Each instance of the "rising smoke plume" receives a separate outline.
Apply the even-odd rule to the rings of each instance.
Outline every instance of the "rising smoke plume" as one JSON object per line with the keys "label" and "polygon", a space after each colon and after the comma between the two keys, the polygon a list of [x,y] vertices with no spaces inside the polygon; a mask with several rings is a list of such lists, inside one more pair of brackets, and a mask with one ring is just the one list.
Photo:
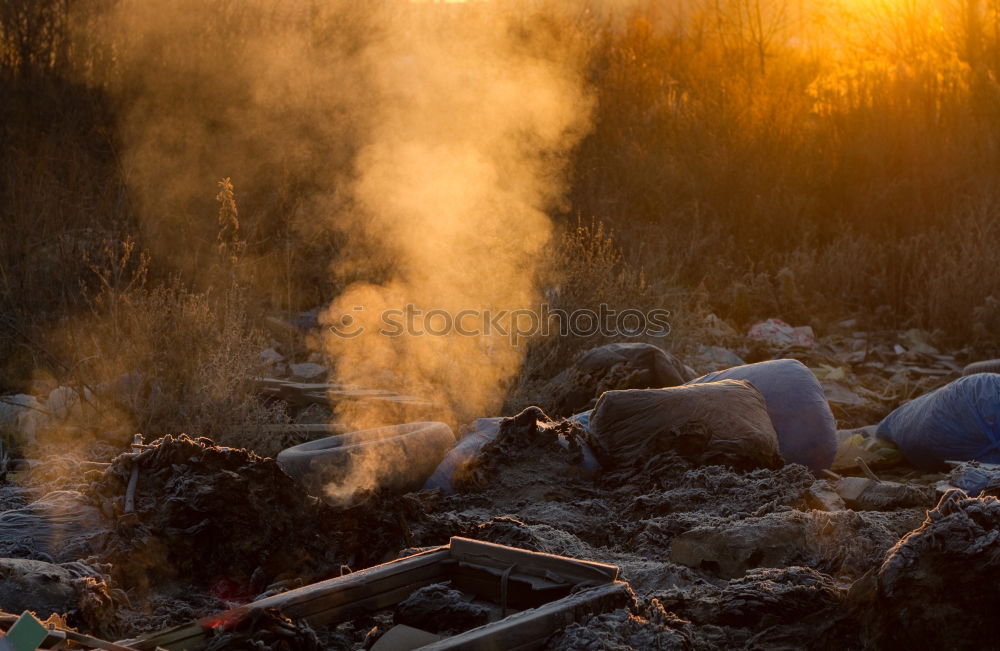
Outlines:
{"label": "rising smoke plume", "polygon": [[[260,287],[275,273],[267,256],[254,257],[254,238],[266,242],[272,234],[244,208],[270,202],[295,206],[285,218],[300,243],[324,237],[341,244],[329,267],[332,284],[342,290],[323,315],[324,323],[337,326],[347,314],[364,333],[354,338],[326,335],[324,344],[339,383],[404,391],[432,404],[419,415],[455,424],[497,411],[524,355],[504,333],[482,333],[483,315],[535,307],[539,298],[538,275],[551,235],[550,211],[560,208],[570,151],[589,129],[592,101],[583,79],[587,45],[571,22],[585,16],[584,5],[504,0],[462,3],[241,0],[118,0],[77,16],[82,43],[99,41],[111,64],[94,56],[83,72],[90,82],[109,88],[122,109],[123,161],[143,220],[144,240],[157,257],[194,276],[207,267],[203,244],[214,239],[210,201],[217,179],[233,177],[250,241],[244,262]],[[384,336],[378,332],[385,311],[406,309],[440,310],[436,322],[412,321],[419,331],[445,326],[440,315],[478,312],[462,324],[479,334]],[[338,421],[357,428],[402,422],[417,413],[406,403],[368,401],[337,406]]]}
{"label": "rising smoke plume", "polygon": [[[538,300],[537,273],[550,238],[551,224],[546,211],[559,206],[567,156],[588,125],[590,102],[583,85],[579,44],[566,41],[551,18],[508,3],[479,3],[463,7],[416,6],[387,16],[382,37],[363,52],[365,68],[371,71],[376,94],[369,137],[355,161],[352,212],[345,216],[354,232],[376,239],[392,269],[382,283],[361,282],[348,287],[327,311],[327,321],[336,326],[342,318],[365,331],[352,340],[331,334],[327,340],[341,382],[365,386],[392,383],[436,404],[438,419],[452,422],[492,413],[502,402],[505,383],[517,372],[523,351],[498,332],[467,335],[473,329],[483,330],[485,314],[533,307]],[[363,402],[340,413],[347,422],[360,427],[390,423],[403,414]],[[423,313],[412,317],[413,330],[399,337],[384,335],[386,310],[403,312],[409,304]],[[419,333],[442,331],[461,310],[477,311],[462,322],[466,335],[452,331],[443,336]],[[430,310],[441,311],[425,320]]]}

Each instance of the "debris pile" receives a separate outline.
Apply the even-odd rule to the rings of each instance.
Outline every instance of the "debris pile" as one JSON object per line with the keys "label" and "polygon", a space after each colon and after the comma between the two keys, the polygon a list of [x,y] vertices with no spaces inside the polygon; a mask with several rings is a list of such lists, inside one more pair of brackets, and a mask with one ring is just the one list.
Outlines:
{"label": "debris pile", "polygon": [[[308,578],[357,559],[357,547],[344,548],[343,544],[366,544],[362,557],[377,562],[380,554],[393,553],[403,545],[399,525],[378,519],[392,519],[393,508],[374,509],[362,524],[358,511],[343,513],[306,494],[274,461],[245,450],[215,446],[209,439],[167,436],[138,451],[120,454],[88,490],[88,495],[115,524],[115,535],[109,536],[100,556],[112,564],[115,581],[144,594],[169,581],[208,587],[231,600],[246,600],[262,592],[273,582],[292,577]],[[134,508],[129,510],[130,479],[134,468],[139,469],[133,498]],[[375,541],[377,534],[385,538],[381,543]]]}
{"label": "debris pile", "polygon": [[[994,453],[996,391],[974,393],[977,419],[943,418],[960,431],[928,426],[926,439],[948,451],[946,438],[974,433],[972,454],[923,463],[897,440],[942,414],[912,416],[935,396],[909,403],[906,427],[877,427],[900,403],[938,388],[962,370],[953,359],[930,346],[924,333],[910,330],[876,342],[847,322],[825,337],[772,320],[741,340],[716,317],[718,336],[693,357],[701,372],[714,370],[703,358],[734,360],[738,365],[695,378],[695,371],[652,344],[613,344],[588,351],[548,384],[548,401],[507,418],[480,418],[455,442],[449,434],[429,459],[409,464],[417,481],[357,491],[351,505],[331,503],[290,476],[313,470],[314,459],[302,457],[300,468],[202,438],[167,436],[106,459],[66,455],[19,462],[0,491],[0,609],[66,616],[63,624],[145,649],[392,649],[435,643],[443,648],[497,644],[555,649],[654,648],[988,648],[995,638],[993,585],[999,580],[1000,469],[983,456]],[[304,412],[329,390],[324,367],[269,351],[263,356],[278,379],[261,379],[260,389]],[[391,440],[307,423],[284,427],[278,438],[330,436],[342,445]],[[967,397],[969,388],[994,387],[998,376],[986,374],[951,383],[936,395]],[[410,423],[390,428],[408,445],[429,423]],[[341,453],[321,440],[299,448],[329,460]],[[2,416],[15,425],[30,401],[19,398]],[[403,399],[390,392],[345,389],[367,399]],[[440,460],[423,489],[413,491]]]}

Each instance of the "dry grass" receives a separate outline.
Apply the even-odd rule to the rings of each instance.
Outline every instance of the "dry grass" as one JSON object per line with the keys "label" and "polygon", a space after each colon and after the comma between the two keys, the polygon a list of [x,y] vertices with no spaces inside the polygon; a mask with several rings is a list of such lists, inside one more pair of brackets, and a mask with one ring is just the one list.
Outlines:
{"label": "dry grass", "polygon": [[[932,3],[901,3],[899,11],[872,10],[839,33],[796,18],[791,1],[690,2],[685,22],[677,23],[649,2],[622,20],[581,20],[560,26],[592,45],[588,70],[598,105],[593,131],[575,153],[573,181],[565,213],[556,216],[566,234],[552,265],[553,304],[568,309],[599,304],[672,310],[675,350],[685,348],[701,315],[712,311],[740,327],[771,315],[821,328],[830,320],[858,315],[864,327],[919,327],[935,332],[942,343],[984,354],[1000,352],[1000,278],[993,262],[1000,243],[1000,29],[996,4],[970,2],[935,23],[920,17]],[[226,0],[202,3],[216,18],[188,53],[174,44],[150,65],[174,64],[158,71],[168,89],[184,82],[186,107],[177,119],[214,115],[225,141],[206,129],[203,166],[164,170],[159,178],[135,178],[120,154],[124,119],[142,107],[141,71],[116,67],[107,53],[129,42],[72,46],[64,3],[56,0],[13,0],[0,11],[0,184],[0,390],[25,389],[39,368],[57,376],[87,373],[89,382],[138,369],[160,379],[158,398],[128,412],[138,428],[223,432],[258,417],[243,385],[256,353],[250,306],[292,311],[320,305],[338,292],[330,262],[364,254],[345,250],[336,233],[308,217],[319,198],[316,174],[350,174],[355,126],[309,114],[314,153],[272,164],[253,153],[274,145],[286,117],[280,110],[259,123],[228,124],[248,101],[246,80],[256,71],[240,69],[227,38],[248,39],[245,5]],[[217,239],[212,200],[215,179],[231,175],[240,191],[241,247],[235,271],[204,273],[217,265],[219,244],[231,254],[235,241]],[[91,267],[107,242],[131,241],[137,242],[129,264],[135,266],[140,249],[154,252],[144,283],[131,286],[131,271],[96,288]],[[567,362],[580,348],[604,342],[569,340],[534,343],[522,380],[525,385]],[[316,55],[330,62],[364,40],[341,26],[365,24],[362,17],[314,25]],[[217,55],[232,64],[232,76],[219,85],[193,63]],[[136,200],[158,184],[188,188],[169,202],[152,205]],[[42,341],[55,323],[76,338],[58,351]],[[738,13],[759,4],[773,10],[756,26]],[[176,239],[186,256],[162,255]]]}

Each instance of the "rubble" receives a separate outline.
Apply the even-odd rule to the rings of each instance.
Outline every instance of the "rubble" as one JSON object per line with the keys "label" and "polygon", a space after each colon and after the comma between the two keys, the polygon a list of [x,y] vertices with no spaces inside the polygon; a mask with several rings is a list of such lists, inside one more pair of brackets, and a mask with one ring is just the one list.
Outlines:
{"label": "rubble", "polygon": [[800,511],[789,510],[746,519],[742,521],[703,525],[682,533],[674,539],[670,548],[670,560],[689,567],[699,569],[721,578],[737,578],[756,568],[777,568],[799,565],[837,576],[860,577],[903,535],[919,523],[923,512],[902,511],[897,514],[875,513]]}
{"label": "rubble", "polygon": [[[187,436],[168,436],[117,455],[57,456],[12,462],[0,498],[0,609],[30,608],[65,615],[70,626],[141,647],[157,635],[183,636],[161,646],[182,649],[189,634],[209,649],[387,648],[415,643],[462,644],[499,622],[505,636],[535,625],[533,644],[550,648],[956,648],[992,645],[987,611],[994,605],[981,589],[995,580],[992,556],[1000,487],[992,464],[957,462],[948,474],[915,471],[894,446],[874,436],[872,426],[900,403],[942,385],[962,370],[955,357],[941,354],[923,332],[861,333],[849,322],[807,346],[747,341],[716,317],[710,321],[718,335],[687,361],[706,371],[712,359],[751,360],[795,356],[840,423],[833,473],[793,463],[742,463],[636,437],[632,450],[607,436],[603,413],[573,413],[613,389],[631,385],[658,388],[634,393],[652,396],[686,389],[661,389],[660,361],[686,380],[693,374],[677,359],[636,346],[595,352],[583,373],[551,386],[581,390],[557,414],[576,418],[560,421],[536,406],[507,419],[482,419],[473,451],[449,469],[447,481],[410,494],[360,493],[356,507],[334,507],[311,497],[271,459]],[[548,575],[528,576],[502,552],[474,553],[392,590],[377,588],[375,610],[351,611],[355,598],[405,548],[432,555],[454,536],[621,568],[595,601]],[[269,430],[284,446],[347,432],[328,421],[327,400],[420,401],[389,391],[292,380],[292,367],[322,362],[276,341],[261,357],[275,377],[258,379],[260,392],[288,401],[296,421]],[[17,431],[20,415],[62,405],[67,415],[81,403],[68,391],[50,391],[46,401],[24,396],[3,402],[0,418]],[[305,613],[298,598],[332,582],[350,589],[322,605],[333,613],[329,622]],[[529,599],[504,611],[500,587],[509,568],[515,596]],[[599,606],[573,614],[545,609],[560,599]],[[615,361],[614,350],[648,353]],[[42,574],[48,578],[43,587],[23,587]],[[948,493],[931,513],[936,491]],[[486,591],[475,597],[467,588],[474,583]]]}

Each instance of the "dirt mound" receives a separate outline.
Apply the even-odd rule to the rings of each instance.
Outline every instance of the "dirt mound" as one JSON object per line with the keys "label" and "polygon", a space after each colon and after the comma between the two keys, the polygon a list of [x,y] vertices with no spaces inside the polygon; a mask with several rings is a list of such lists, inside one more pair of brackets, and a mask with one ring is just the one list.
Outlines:
{"label": "dirt mound", "polygon": [[581,622],[568,626],[549,640],[545,649],[563,651],[593,651],[643,649],[656,649],[664,651],[679,651],[693,648],[692,640],[687,632],[688,624],[667,611],[654,599],[648,604],[627,609],[622,609],[590,617]]}
{"label": "dirt mound", "polygon": [[[349,560],[370,561],[375,554],[404,546],[393,506],[381,503],[370,511],[363,506],[340,512],[305,493],[271,458],[262,458],[246,450],[215,446],[210,439],[166,436],[140,452],[118,455],[101,477],[90,486],[89,494],[103,512],[118,516],[115,535],[110,537],[101,555],[113,564],[115,580],[143,591],[162,581],[175,579],[211,589],[217,594],[236,599],[251,598],[285,571],[301,577],[330,570]],[[134,514],[124,514],[125,496],[133,464],[139,465]]]}
{"label": "dirt mound", "polygon": [[587,442],[591,437],[578,422],[570,421],[552,421],[539,407],[530,407],[513,417],[504,419],[495,438],[483,446],[476,458],[472,459],[452,480],[456,490],[464,492],[478,491],[497,492],[512,491],[524,497],[532,495],[542,497],[560,494],[567,480],[583,478],[587,473]]}
{"label": "dirt mound", "polygon": [[891,514],[845,511],[833,513],[789,510],[722,524],[699,526],[678,536],[671,543],[670,560],[724,578],[739,578],[753,568],[766,567],[773,568],[803,565],[838,576],[859,577],[877,564],[886,551],[893,546],[902,534],[911,529],[920,516],[919,512],[896,512]]}
{"label": "dirt mound", "polygon": [[881,649],[971,649],[994,648],[1000,635],[1000,621],[996,616],[1000,601],[996,588],[1000,578],[1000,501],[993,497],[970,498],[961,490],[953,490],[944,495],[919,528],[911,532],[889,551],[873,580],[852,589],[851,599]]}
{"label": "dirt mound", "polygon": [[395,622],[439,634],[452,635],[488,623],[492,610],[483,604],[472,602],[461,591],[451,588],[446,584],[433,584],[417,590],[396,606]]}
{"label": "dirt mound", "polygon": [[721,589],[706,586],[695,589],[676,600],[659,597],[664,606],[682,616],[700,624],[711,624],[744,628],[751,627],[764,628],[780,624],[790,624],[840,604],[846,595],[843,586],[839,586],[831,577],[809,568],[793,566],[785,568],[761,568],[753,570],[743,577],[731,581]]}

